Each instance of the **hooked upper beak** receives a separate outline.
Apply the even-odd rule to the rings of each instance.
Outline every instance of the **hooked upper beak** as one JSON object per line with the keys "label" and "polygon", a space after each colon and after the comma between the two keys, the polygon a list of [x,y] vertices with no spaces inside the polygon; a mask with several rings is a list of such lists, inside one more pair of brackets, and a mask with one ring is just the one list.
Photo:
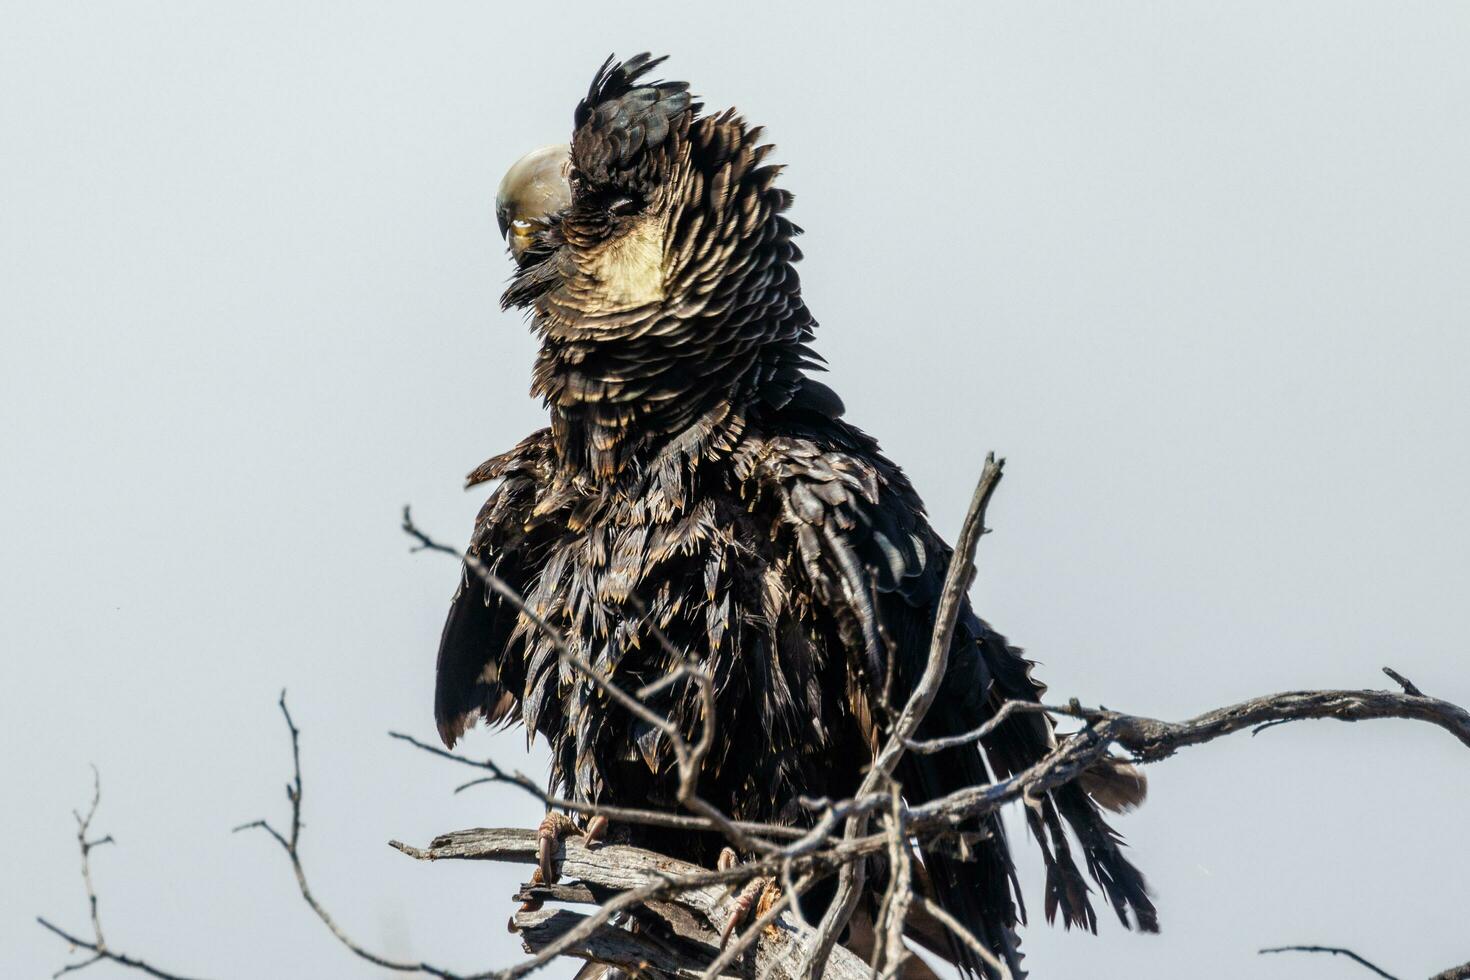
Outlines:
{"label": "hooked upper beak", "polygon": [[569,150],[564,143],[534,150],[513,164],[501,181],[496,200],[497,223],[515,259],[519,262],[534,243],[537,232],[548,227],[571,202],[571,192],[567,174],[569,166]]}

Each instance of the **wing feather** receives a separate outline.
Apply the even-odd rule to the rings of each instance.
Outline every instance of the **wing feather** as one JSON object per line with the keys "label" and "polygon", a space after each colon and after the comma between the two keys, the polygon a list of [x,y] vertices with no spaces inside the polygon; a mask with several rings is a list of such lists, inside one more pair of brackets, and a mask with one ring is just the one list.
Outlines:
{"label": "wing feather", "polygon": [[[462,565],[460,578],[442,634],[437,661],[434,719],[444,745],[451,748],[478,719],[494,725],[513,718],[524,686],[525,664],[519,646],[510,643],[520,613],[486,585],[469,563]],[[549,430],[541,430],[507,453],[488,460],[468,476],[470,487],[496,478],[503,481],[482,508],[467,553],[518,591],[523,591],[527,551],[534,546],[532,530],[536,483],[539,478]]]}

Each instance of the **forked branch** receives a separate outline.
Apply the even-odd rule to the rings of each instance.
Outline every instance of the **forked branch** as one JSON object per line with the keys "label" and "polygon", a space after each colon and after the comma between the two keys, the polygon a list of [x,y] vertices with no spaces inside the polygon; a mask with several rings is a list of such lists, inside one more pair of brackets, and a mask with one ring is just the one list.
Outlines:
{"label": "forked branch", "polygon": [[91,836],[91,827],[100,803],[100,776],[94,765],[93,770],[94,792],[85,816],[79,811],[73,811],[77,826],[76,838],[81,858],[81,874],[89,907],[92,936],[90,940],[75,935],[57,926],[43,917],[37,917],[37,923],[76,948],[93,954],[86,959],[66,965],[53,974],[53,980],[69,973],[79,971],[100,962],[110,962],[162,980],[190,980],[184,976],[163,970],[142,959],[128,955],[110,947],[104,936],[101,924],[98,898],[94,885],[91,868],[91,853],[95,848],[115,842],[111,835],[95,838]]}

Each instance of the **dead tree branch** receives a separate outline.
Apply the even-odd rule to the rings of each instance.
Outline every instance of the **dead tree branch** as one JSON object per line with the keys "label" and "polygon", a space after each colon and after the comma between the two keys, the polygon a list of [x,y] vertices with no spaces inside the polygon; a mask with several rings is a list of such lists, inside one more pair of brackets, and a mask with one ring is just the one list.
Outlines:
{"label": "dead tree branch", "polygon": [[[1182,722],[1166,722],[1073,703],[1066,705],[1008,704],[1010,711],[1044,711],[1083,719],[1088,727],[1068,738],[1032,768],[988,786],[971,788],[916,807],[900,806],[889,814],[903,821],[908,835],[921,840],[934,839],[961,823],[1073,779],[1117,744],[1145,763],[1165,758],[1181,748],[1207,742],[1266,721],[1332,717],[1347,720],[1396,717],[1428,721],[1459,735],[1465,709],[1426,695],[1365,690],[1292,692],[1253,699]],[[853,813],[873,814],[894,802],[891,793],[878,793],[827,803],[827,833],[812,840],[812,832],[764,859],[721,872],[695,869],[679,875],[661,874],[681,863],[628,848],[603,848],[592,852],[576,841],[567,842],[563,874],[576,879],[586,872],[593,883],[618,889],[613,899],[554,934],[538,931],[532,960],[501,973],[508,978],[521,976],[561,954],[596,960],[592,942],[617,914],[654,899],[674,896],[706,913],[714,900],[697,896],[710,885],[733,885],[779,871],[784,862],[788,875],[837,870],[892,851],[894,837],[890,831],[853,837],[836,833],[836,822]],[[395,842],[402,852],[423,860],[482,859],[533,862],[537,837],[530,831],[488,829],[443,835],[424,850]],[[938,907],[920,895],[914,898],[972,949],[975,944]],[[571,896],[595,897],[594,892],[547,891],[528,886],[522,896],[566,900]],[[792,933],[813,944],[821,937],[792,923]],[[587,859],[588,854],[600,854],[612,867]],[[758,960],[763,957],[764,937],[756,946]],[[812,945],[802,945],[801,957],[809,957]],[[1435,980],[1449,980],[1457,975],[1452,971]],[[831,955],[847,952],[835,946]],[[716,916],[710,925],[723,926]]]}
{"label": "dead tree branch", "polygon": [[1258,954],[1271,954],[1285,952],[1297,952],[1324,953],[1344,956],[1356,962],[1386,980],[1400,980],[1395,976],[1388,973],[1358,954],[1346,948],[1311,945],[1294,945],[1259,949]]}
{"label": "dead tree branch", "polygon": [[[1125,749],[1140,763],[1157,762],[1186,747],[1202,744],[1266,722],[1329,718],[1345,721],[1396,718],[1424,721],[1444,729],[1470,746],[1470,712],[1450,702],[1422,695],[1370,690],[1293,691],[1255,698],[1180,722],[1170,722],[1072,703],[1065,705],[1016,704],[1015,711],[1041,711],[1083,719],[1087,724],[1029,769],[986,786],[967,788],[910,809],[910,830],[917,836],[990,812],[1005,803],[1036,795],[1077,778],[1081,772],[1108,754],[1113,744]],[[839,803],[843,807],[872,810],[883,804],[881,794]]]}
{"label": "dead tree branch", "polygon": [[[530,777],[519,771],[506,770],[490,759],[476,760],[459,755],[400,732],[390,731],[389,736],[430,754],[459,764],[488,771],[490,775],[462,783],[454,789],[455,794],[472,787],[488,784],[503,784],[515,786],[551,808],[579,813],[585,816],[602,816],[618,823],[720,833],[724,825],[704,817],[683,815],[666,811],[587,803],[556,796],[541,789]],[[730,824],[747,834],[790,839],[799,838],[806,832],[803,828],[759,822],[730,820]]]}
{"label": "dead tree branch", "polygon": [[933,900],[922,896],[919,901],[926,911],[955,935],[983,961],[995,971],[1001,980],[1013,980],[1008,966],[945,909]]}
{"label": "dead tree branch", "polygon": [[93,935],[90,941],[71,934],[42,917],[37,917],[37,922],[43,927],[66,941],[74,947],[92,953],[89,958],[63,967],[53,974],[53,980],[69,973],[81,970],[100,962],[111,962],[162,980],[190,980],[182,975],[167,972],[147,962],[112,949],[105,940],[100,920],[98,897],[94,886],[90,863],[92,849],[115,842],[111,835],[95,838],[90,837],[91,825],[100,804],[100,776],[94,765],[93,770],[94,793],[85,817],[78,811],[73,811],[77,826],[77,839],[81,861],[81,872],[89,907],[89,912]]}
{"label": "dead tree branch", "polygon": [[912,858],[910,854],[900,786],[894,782],[890,787],[891,805],[884,817],[884,831],[888,846],[887,850],[889,881],[876,926],[873,956],[871,963],[878,980],[897,980],[902,976],[905,964],[912,955],[904,942],[903,936],[914,894],[912,879]]}
{"label": "dead tree branch", "polygon": [[[727,925],[737,887],[760,876],[780,875],[790,895],[802,891],[814,880],[866,859],[894,854],[895,824],[914,839],[931,840],[961,822],[1071,778],[1115,742],[1146,762],[1164,758],[1183,747],[1206,742],[1266,721],[1332,717],[1351,720],[1394,716],[1429,721],[1463,738],[1465,710],[1426,695],[1405,680],[1406,694],[1377,691],[1292,692],[1254,699],[1182,722],[1167,722],[1077,705],[1007,705],[1006,710],[1041,710],[1082,719],[1087,726],[1030,769],[1005,780],[911,808],[888,791],[827,803],[830,832],[816,840],[798,839],[753,862],[714,872],[647,852],[612,846],[590,848],[577,840],[564,841],[562,870],[573,884],[523,886],[518,898],[594,905],[592,914],[539,910],[519,913],[514,921],[532,958],[507,968],[463,975],[431,964],[393,961],[369,951],[346,935],[318,901],[308,884],[300,853],[303,787],[298,730],[282,698],[279,704],[291,737],[293,774],[286,793],[292,809],[289,830],[283,833],[263,819],[237,829],[263,829],[287,853],[304,900],[340,942],[360,958],[383,968],[456,980],[515,980],[562,954],[617,965],[641,964],[659,976],[710,976],[728,968],[795,980],[817,936],[787,899],[756,920],[722,956],[718,938]],[[477,830],[444,835],[423,850],[394,842],[398,849],[421,860],[488,859],[535,864],[540,841],[532,830]],[[90,851],[112,839],[88,837],[101,794],[98,790],[86,815],[76,814],[84,880],[94,925],[94,939],[84,940],[42,919],[41,925],[93,957],[62,969],[56,976],[105,960],[166,980],[187,979],[111,949],[103,938],[90,869]],[[882,814],[887,824],[882,832],[850,837],[836,833],[837,823],[854,813]],[[870,968],[847,950],[833,946],[825,977],[871,976]],[[989,954],[925,896],[912,894],[909,900],[939,920],[979,956]],[[1433,980],[1465,980],[1470,974],[1470,963],[1441,973]],[[884,955],[887,973],[903,955],[890,945]],[[699,820],[701,829],[719,829],[701,818],[672,815],[678,820]],[[437,755],[467,761],[416,742]],[[645,811],[631,810],[626,816],[643,819]]]}
{"label": "dead tree branch", "polygon": [[335,938],[356,956],[383,969],[401,972],[426,974],[448,980],[480,980],[494,975],[487,973],[465,976],[422,962],[395,961],[374,953],[353,940],[337,923],[315,896],[309,884],[300,855],[303,787],[300,752],[300,731],[294,722],[286,702],[286,693],[283,689],[277,702],[289,732],[293,762],[293,778],[286,786],[286,795],[292,809],[288,833],[282,833],[266,820],[257,820],[235,827],[235,833],[258,828],[270,836],[285,852],[295,875],[301,897]]}
{"label": "dead tree branch", "polygon": [[[702,975],[717,958],[720,932],[727,925],[734,901],[731,887],[774,871],[774,859],[744,864],[723,871],[707,869],[638,848],[607,844],[590,846],[573,837],[563,842],[559,856],[563,881],[581,884],[525,885],[516,898],[598,905],[598,911],[556,931],[545,927],[545,911],[518,912],[511,921],[537,959],[552,949],[545,961],[562,954],[597,960],[590,944],[615,912],[629,911],[667,898],[692,915],[681,919],[673,912],[654,913],[684,945],[704,955],[694,976]],[[394,841],[391,846],[418,860],[487,860],[532,865],[538,860],[538,836],[533,830],[481,829],[441,835],[423,849]],[[772,917],[755,947],[755,967],[762,973],[769,967],[777,979],[794,978],[803,951],[812,940],[813,931],[782,914]],[[835,949],[826,976],[838,980],[872,976],[867,966],[849,951]],[[653,967],[676,974],[689,959],[653,959]],[[500,973],[506,980],[529,972],[529,962]],[[652,921],[648,913],[642,911],[640,922]],[[540,930],[528,935],[527,928]]]}
{"label": "dead tree branch", "polygon": [[[1117,749],[1146,764],[1238,731],[1312,718],[1352,721],[1399,717],[1435,724],[1470,746],[1470,711],[1426,694],[1391,668],[1384,669],[1404,690],[1298,691],[1259,697],[1175,723],[1072,702],[1060,706],[1011,701],[971,733],[923,741],[915,737],[944,676],[955,620],[970,582],[988,503],[1001,477],[1002,462],[987,461],[948,568],[926,665],[858,791],[850,798],[805,801],[816,814],[810,828],[735,821],[696,794],[703,761],[715,739],[712,679],[703,663],[675,649],[656,628],[652,632],[676,665],[669,675],[635,692],[622,689],[594,668],[477,558],[439,544],[415,526],[406,507],[403,527],[419,547],[452,555],[551,638],[561,660],[618,706],[658,729],[673,746],[682,813],[584,803],[554,796],[522,773],[455,755],[398,732],[389,735],[430,753],[488,774],[458,787],[500,781],[534,796],[547,808],[624,823],[719,833],[752,859],[715,871],[631,847],[563,840],[555,844],[565,882],[553,883],[532,875],[515,897],[526,904],[510,921],[531,957],[498,969],[462,974],[424,962],[390,960],[362,946],[344,932],[311,890],[301,858],[303,784],[299,733],[282,694],[278,704],[290,735],[294,775],[286,788],[292,816],[285,832],[261,819],[235,829],[261,829],[286,853],[303,900],[337,939],[358,958],[383,969],[453,980],[518,980],[563,955],[608,964],[657,977],[755,976],[797,980],[901,977],[910,954],[903,933],[911,911],[930,915],[1004,978],[1010,973],[974,935],[914,886],[912,845],[936,843],[1009,803],[1029,799],[1067,783]],[[975,786],[911,806],[892,776],[906,752],[927,753],[977,741],[1018,711],[1077,718],[1083,725],[1028,769],[988,785]],[[397,850],[420,860],[492,860],[534,865],[547,862],[548,840],[533,830],[480,829],[442,835],[423,848],[390,841]],[[110,950],[103,937],[89,865],[90,850],[112,840],[88,838],[100,791],[85,818],[78,813],[78,837],[95,938],[83,941],[42,919],[41,925],[93,956],[59,971],[61,975],[106,960],[167,980],[186,980]],[[887,867],[889,884],[876,913],[872,966],[836,942],[857,902],[869,862]],[[687,681],[697,686],[703,712],[695,736],[649,706],[646,699],[669,685]],[[836,895],[815,927],[803,918],[798,898],[818,880],[837,877]],[[783,892],[746,925],[741,896],[762,880],[780,880]],[[1345,954],[1390,980],[1391,976],[1347,950],[1322,947],[1288,948]],[[1435,980],[1470,980],[1470,964],[1441,973]],[[587,912],[543,908],[545,902],[590,906]]]}
{"label": "dead tree branch", "polygon": [[[1271,954],[1285,952],[1325,953],[1344,956],[1356,962],[1385,980],[1400,980],[1396,976],[1387,972],[1352,950],[1347,948],[1312,945],[1292,945],[1259,949],[1258,954]],[[1470,980],[1470,962],[1435,974],[1428,980]],[[1408,694],[1419,694],[1418,690],[1408,681],[1390,669],[1385,668],[1385,672],[1403,686]]]}

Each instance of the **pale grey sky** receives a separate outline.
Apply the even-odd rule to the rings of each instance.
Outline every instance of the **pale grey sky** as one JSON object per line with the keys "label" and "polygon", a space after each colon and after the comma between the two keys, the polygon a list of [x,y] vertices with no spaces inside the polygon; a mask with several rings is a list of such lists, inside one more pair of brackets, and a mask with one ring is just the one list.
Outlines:
{"label": "pale grey sky", "polygon": [[[366,976],[298,901],[287,864],[264,837],[230,837],[231,825],[284,812],[289,753],[273,700],[285,685],[304,733],[308,867],[322,901],[365,943],[468,970],[506,963],[518,949],[504,929],[515,870],[411,863],[383,845],[470,825],[534,825],[537,807],[506,789],[449,795],[463,774],[388,741],[389,727],[431,737],[432,656],[456,569],[438,556],[410,555],[396,524],[404,502],[441,538],[463,541],[482,494],[460,492],[462,474],[541,423],[527,390],[533,340],[495,303],[507,270],[491,207],[499,173],[525,149],[567,137],[573,105],[607,52],[663,51],[712,107],[736,104],[778,143],[808,257],[802,271],[834,388],[916,481],[943,532],[952,535],[986,449],[1010,458],[979,561],[978,607],[1038,658],[1055,694],[1172,718],[1257,693],[1308,686],[1385,686],[1378,667],[1391,663],[1432,693],[1469,703],[1470,455],[1470,7],[1463,3],[672,4],[252,3],[0,3],[0,459],[0,716],[5,722],[0,974],[39,979],[65,963],[65,949],[31,922],[36,913],[85,928],[69,810],[85,801],[94,760],[106,793],[98,826],[119,839],[95,863],[109,940],[191,977]],[[1407,978],[1470,959],[1470,755],[1443,732],[1410,723],[1314,724],[1216,743],[1152,768],[1152,800],[1120,825],[1156,888],[1164,934],[1067,935],[1035,920],[1024,936],[1034,977],[1348,978],[1365,974],[1336,958],[1257,958],[1259,945],[1345,943]],[[541,772],[519,734],[478,735],[465,748]],[[1040,920],[1037,864],[1024,847],[1027,891]]]}

